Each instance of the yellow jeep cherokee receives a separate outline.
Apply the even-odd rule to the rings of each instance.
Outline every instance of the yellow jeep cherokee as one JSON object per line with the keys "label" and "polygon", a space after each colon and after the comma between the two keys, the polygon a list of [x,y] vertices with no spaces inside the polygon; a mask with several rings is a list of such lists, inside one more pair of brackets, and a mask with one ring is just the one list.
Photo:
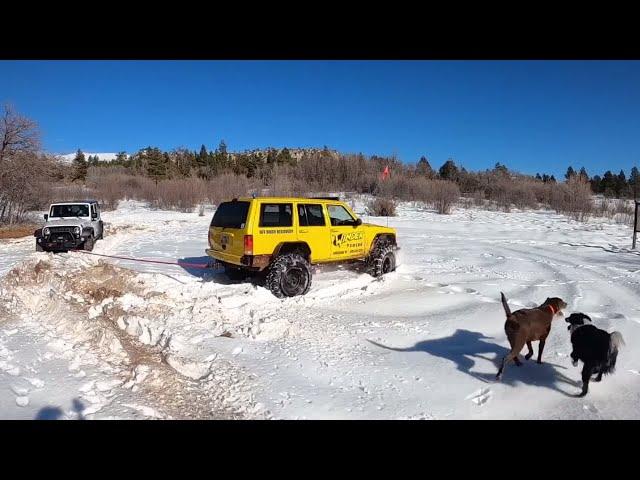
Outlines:
{"label": "yellow jeep cherokee", "polygon": [[206,253],[224,265],[227,275],[234,279],[242,278],[250,272],[266,272],[266,286],[279,298],[306,294],[310,288],[312,275],[310,265],[334,262],[364,261],[368,272],[376,278],[395,269],[396,229],[363,223],[346,204],[335,197],[299,198],[259,197],[255,198],[240,198],[221,203],[216,210],[209,229],[209,248]]}

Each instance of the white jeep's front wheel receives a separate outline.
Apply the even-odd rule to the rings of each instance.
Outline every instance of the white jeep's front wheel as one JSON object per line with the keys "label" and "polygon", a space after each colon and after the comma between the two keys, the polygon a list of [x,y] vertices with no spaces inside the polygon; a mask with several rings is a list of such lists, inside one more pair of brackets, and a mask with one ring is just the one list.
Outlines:
{"label": "white jeep's front wheel", "polygon": [[91,236],[87,238],[84,242],[83,246],[83,250],[88,251],[92,251],[94,246],[94,238],[91,234]]}

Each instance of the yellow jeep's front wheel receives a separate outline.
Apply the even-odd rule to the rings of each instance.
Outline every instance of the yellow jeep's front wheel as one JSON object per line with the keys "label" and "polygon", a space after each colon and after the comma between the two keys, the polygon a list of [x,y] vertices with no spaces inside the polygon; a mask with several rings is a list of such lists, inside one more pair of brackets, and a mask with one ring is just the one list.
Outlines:
{"label": "yellow jeep's front wheel", "polygon": [[374,277],[379,277],[396,269],[396,265],[395,248],[390,242],[379,242],[374,248],[367,260],[367,272]]}
{"label": "yellow jeep's front wheel", "polygon": [[309,290],[311,285],[312,275],[310,266],[308,262],[302,255],[295,253],[291,253],[278,256],[271,266],[266,279],[266,286],[277,298],[291,297],[306,294]]}

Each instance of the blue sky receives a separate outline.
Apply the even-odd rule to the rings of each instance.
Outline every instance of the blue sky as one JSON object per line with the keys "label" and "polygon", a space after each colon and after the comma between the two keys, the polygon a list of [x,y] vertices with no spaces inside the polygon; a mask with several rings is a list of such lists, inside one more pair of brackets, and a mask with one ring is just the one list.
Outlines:
{"label": "blue sky", "polygon": [[437,169],[449,156],[470,170],[490,168],[497,162],[526,173],[545,172],[563,174],[570,163],[576,168],[584,165],[591,174],[630,168],[640,163],[640,61],[581,61],[0,61],[0,102],[8,102],[41,125],[46,150],[57,153],[69,153],[79,148],[91,152],[135,151],[148,145],[169,149],[181,146],[197,149],[203,144],[214,148],[223,138],[231,150],[281,146],[297,147],[328,146],[344,152],[386,155],[395,154],[404,162],[415,162],[424,154]]}

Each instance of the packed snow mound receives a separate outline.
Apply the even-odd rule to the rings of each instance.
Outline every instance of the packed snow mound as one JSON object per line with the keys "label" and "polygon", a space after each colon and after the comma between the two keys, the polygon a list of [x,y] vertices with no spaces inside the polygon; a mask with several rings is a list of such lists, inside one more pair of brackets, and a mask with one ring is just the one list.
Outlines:
{"label": "packed snow mound", "polygon": [[[139,390],[143,383],[148,392],[152,391],[165,410],[173,411],[172,415],[155,412],[153,416],[159,418],[182,418],[190,409],[194,419],[215,415],[242,418],[250,411],[252,418],[261,418],[265,413],[256,410],[241,369],[213,356],[195,360],[189,349],[194,346],[179,334],[174,334],[172,328],[181,323],[195,320],[202,334],[220,336],[228,331],[250,334],[251,326],[235,328],[234,321],[220,315],[220,308],[213,303],[201,305],[195,310],[184,301],[178,306],[185,293],[173,290],[166,293],[158,291],[152,281],[154,275],[141,275],[129,270],[91,259],[40,254],[42,258],[29,260],[11,270],[0,282],[0,306],[13,314],[34,318],[65,337],[65,341],[56,341],[51,345],[73,362],[76,345],[88,345],[114,368],[122,372],[120,378],[91,387],[95,395],[121,385],[125,388]],[[184,397],[184,387],[167,372],[168,367],[186,380],[203,382],[195,391],[201,396],[203,390],[220,392],[207,397],[210,410],[193,413],[193,407],[185,407],[185,400],[178,402],[171,397],[172,391],[179,399]]]}

